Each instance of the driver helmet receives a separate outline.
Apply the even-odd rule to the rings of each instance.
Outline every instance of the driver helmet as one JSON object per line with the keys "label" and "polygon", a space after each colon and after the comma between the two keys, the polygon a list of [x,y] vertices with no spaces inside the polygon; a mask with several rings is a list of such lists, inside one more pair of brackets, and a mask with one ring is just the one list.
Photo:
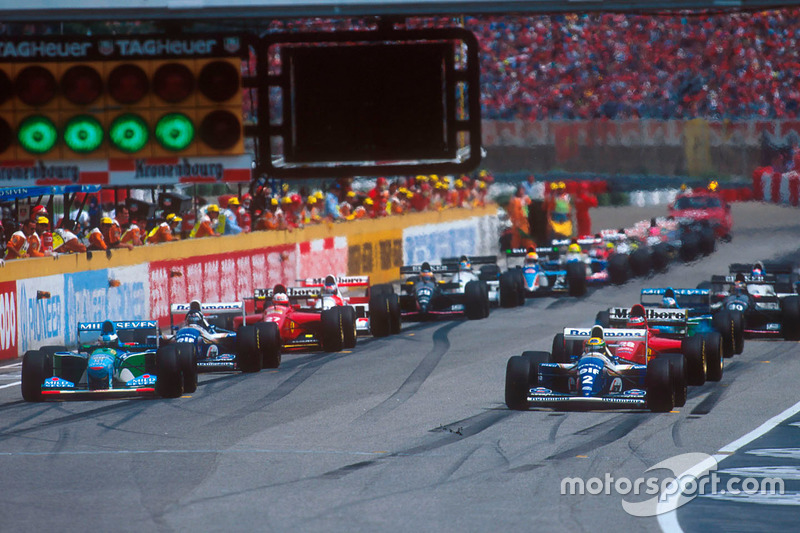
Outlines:
{"label": "driver helmet", "polygon": [[674,290],[671,288],[667,288],[662,299],[662,306],[669,308],[678,308],[677,302],[675,298]]}
{"label": "driver helmet", "polygon": [[746,291],[746,286],[745,282],[738,280],[737,279],[734,283],[733,288],[733,293],[736,295],[741,295],[745,293]]}
{"label": "driver helmet", "polygon": [[204,317],[200,311],[190,311],[185,318],[185,322],[187,325],[191,325],[204,326]]}
{"label": "driver helmet", "polygon": [[471,270],[471,263],[467,257],[465,256],[461,256],[459,262],[459,270],[462,271],[466,271]]}
{"label": "driver helmet", "polygon": [[287,294],[282,292],[274,294],[272,300],[274,304],[288,306],[289,304],[289,299]]}
{"label": "driver helmet", "polygon": [[762,263],[758,262],[753,265],[752,272],[751,271],[752,276],[763,276],[764,272],[764,268]]}
{"label": "driver helmet", "polygon": [[338,290],[335,279],[332,275],[327,275],[324,281],[322,292],[323,295],[333,295],[337,294]]}
{"label": "driver helmet", "polygon": [[527,253],[525,260],[526,264],[537,264],[539,259],[539,258],[538,254],[534,251]]}
{"label": "driver helmet", "polygon": [[592,337],[586,341],[584,348],[586,353],[606,353],[606,344],[603,339],[596,337]]}
{"label": "driver helmet", "polygon": [[639,329],[646,328],[646,318],[640,314],[637,313],[635,314],[632,313],[628,318],[627,327],[631,328],[635,328]]}
{"label": "driver helmet", "polygon": [[115,331],[113,323],[107,320],[102,324],[101,329],[101,335],[99,340],[99,344],[103,346],[110,347],[119,347],[119,339]]}
{"label": "driver helmet", "polygon": [[420,274],[420,278],[424,281],[434,281],[434,275],[428,263],[424,263],[421,268]]}
{"label": "driver helmet", "polygon": [[581,253],[581,249],[580,245],[576,243],[573,243],[569,245],[568,250],[569,253],[576,253],[580,254]]}

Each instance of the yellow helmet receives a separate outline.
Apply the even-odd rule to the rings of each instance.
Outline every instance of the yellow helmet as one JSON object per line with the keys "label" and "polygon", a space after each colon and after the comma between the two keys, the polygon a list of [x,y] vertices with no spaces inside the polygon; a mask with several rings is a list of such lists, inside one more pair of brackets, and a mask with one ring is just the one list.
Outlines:
{"label": "yellow helmet", "polygon": [[292,202],[291,197],[287,195],[281,199],[281,203],[284,204],[291,204]]}
{"label": "yellow helmet", "polygon": [[109,217],[102,217],[100,223],[102,224],[100,225],[107,224],[113,224],[113,220]]}
{"label": "yellow helmet", "polygon": [[576,243],[573,243],[569,245],[568,250],[569,253],[581,253],[581,249],[580,245]]}
{"label": "yellow helmet", "polygon": [[592,337],[586,341],[585,347],[586,351],[595,352],[605,352],[606,348],[606,344],[603,339],[596,337]]}
{"label": "yellow helmet", "polygon": [[719,185],[717,181],[715,180],[714,180],[710,182],[708,186],[708,190],[713,192],[717,190]]}
{"label": "yellow helmet", "polygon": [[324,195],[322,191],[320,190],[316,190],[313,195],[316,199],[321,200],[323,200],[324,199]]}
{"label": "yellow helmet", "polygon": [[351,190],[352,191],[348,191],[346,195],[348,199],[349,198],[353,198],[356,197],[356,193],[355,192]]}
{"label": "yellow helmet", "polygon": [[561,189],[566,189],[566,185],[564,181],[559,181],[558,184],[558,188]]}
{"label": "yellow helmet", "polygon": [[271,205],[273,206],[277,206],[279,205],[279,201],[278,199],[273,197],[270,202]]}
{"label": "yellow helmet", "polygon": [[219,206],[215,204],[210,204],[207,208],[207,212],[219,212]]}
{"label": "yellow helmet", "polygon": [[36,220],[36,224],[49,224],[49,220],[48,218],[43,216],[39,216]]}
{"label": "yellow helmet", "polygon": [[371,198],[367,198],[364,200],[364,204],[367,205],[373,205],[374,203],[372,199]]}
{"label": "yellow helmet", "polygon": [[558,190],[558,182],[551,182],[550,185],[550,190],[554,191],[557,190]]}
{"label": "yellow helmet", "polygon": [[239,200],[237,197],[233,197],[228,200],[228,205],[231,206],[237,206],[241,205]]}

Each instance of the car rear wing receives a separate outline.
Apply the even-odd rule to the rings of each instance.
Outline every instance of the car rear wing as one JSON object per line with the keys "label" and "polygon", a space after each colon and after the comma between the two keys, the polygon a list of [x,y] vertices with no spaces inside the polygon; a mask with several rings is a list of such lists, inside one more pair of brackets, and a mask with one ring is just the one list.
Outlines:
{"label": "car rear wing", "polygon": [[[766,274],[792,274],[794,270],[793,265],[788,262],[763,262],[762,265]],[[754,264],[744,263],[734,263],[729,265],[729,272],[732,274],[743,273],[748,274],[752,272]]]}
{"label": "car rear wing", "polygon": [[[466,256],[470,263],[474,265],[478,265],[497,264],[497,257],[493,255],[488,255],[484,256]],[[443,265],[448,265],[453,264],[458,265],[460,262],[460,257],[449,257],[440,259]]]}
{"label": "car rear wing", "polygon": [[[213,322],[219,322],[218,326],[227,325],[232,322],[235,315],[240,315],[244,318],[246,315],[245,307],[243,302],[218,302],[216,303],[200,303],[200,311],[203,313],[206,320],[218,318],[222,317],[222,320]],[[190,310],[190,303],[174,303],[170,305],[170,330],[174,332],[176,327],[174,319],[175,315],[186,315]]]}
{"label": "car rear wing", "polygon": [[[458,264],[446,265],[435,265],[430,265],[431,272],[436,273],[453,273],[458,272]],[[418,275],[421,271],[423,265],[405,265],[400,267],[400,275]]]}
{"label": "car rear wing", "polygon": [[[112,321],[121,345],[134,346],[138,346],[157,347],[160,332],[157,321],[153,320],[132,320],[130,321]],[[86,344],[81,342],[81,336],[85,339],[88,334],[96,339],[98,336],[90,334],[96,332],[100,332],[105,321],[99,322],[78,322],[77,327],[77,337],[79,345]]]}
{"label": "car rear wing", "polygon": [[[369,276],[338,276],[334,278],[336,283],[339,287],[370,287],[370,281]],[[314,278],[308,278],[301,280],[296,280],[301,282],[303,288],[312,287],[323,287],[325,279],[324,277],[318,277]]]}
{"label": "car rear wing", "polygon": [[550,246],[548,247],[526,248],[521,248],[507,249],[505,252],[506,258],[524,257],[529,253],[535,251],[541,258],[556,259],[561,253],[558,247]]}
{"label": "car rear wing", "polygon": [[[647,339],[647,329],[606,328],[603,329],[603,337],[606,342],[612,344],[622,341],[640,341],[645,342]],[[568,327],[563,329],[564,341],[573,341],[578,340],[583,341],[587,340],[591,337],[592,333],[595,328],[572,328]]]}
{"label": "car rear wing", "polygon": [[[709,304],[710,292],[708,289],[672,289],[677,303],[682,307],[695,307]],[[661,305],[662,299],[667,289],[665,288],[646,288],[641,290],[640,302],[647,307],[653,307]]]}
{"label": "car rear wing", "polygon": [[726,275],[713,275],[711,281],[712,284],[732,284],[739,278],[743,279],[745,283],[749,283],[765,285],[770,284],[776,284],[778,281],[775,274],[765,274],[761,276],[754,276],[751,274],[746,274],[739,272],[741,273]]}
{"label": "car rear wing", "polygon": [[[311,299],[322,297],[322,291],[321,287],[288,287],[286,290],[286,295],[290,300]],[[254,300],[259,301],[271,301],[274,296],[274,289],[271,288],[267,289],[254,289]]]}
{"label": "car rear wing", "polygon": [[584,238],[573,241],[572,239],[554,240],[552,242],[553,246],[567,246],[571,244],[576,243],[582,246],[600,245],[604,242],[602,238],[591,237],[589,238]]}
{"label": "car rear wing", "polygon": [[[668,325],[685,326],[688,322],[688,309],[683,309],[648,307],[645,310],[648,325]],[[630,316],[630,309],[625,307],[609,308],[609,319],[611,324],[627,322]]]}

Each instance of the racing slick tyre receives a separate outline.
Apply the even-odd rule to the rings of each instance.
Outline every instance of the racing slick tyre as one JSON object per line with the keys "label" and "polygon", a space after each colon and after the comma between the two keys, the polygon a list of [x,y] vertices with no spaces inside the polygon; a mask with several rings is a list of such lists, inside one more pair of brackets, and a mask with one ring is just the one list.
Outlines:
{"label": "racing slick tyre", "polygon": [[178,365],[180,369],[182,377],[182,385],[184,393],[192,393],[196,392],[198,381],[198,373],[196,361],[196,353],[194,349],[194,345],[189,343],[176,343]]}
{"label": "racing slick tyre", "polygon": [[630,277],[630,268],[627,255],[620,253],[615,253],[608,258],[607,265],[610,280],[613,284],[620,285],[626,283]]}
{"label": "racing slick tyre", "polygon": [[356,317],[355,309],[351,306],[342,306],[342,320],[344,336],[343,344],[344,348],[349,349],[354,348],[357,342]]}
{"label": "racing slick tyre", "polygon": [[603,327],[604,329],[610,327],[610,313],[607,309],[603,311],[599,311],[596,315],[595,324]]}
{"label": "racing slick tyre", "polygon": [[551,351],[553,362],[560,363],[570,363],[570,357],[571,353],[567,350],[567,348],[563,333],[559,333],[554,336],[552,347],[552,351]]}
{"label": "racing slick tyre", "polygon": [[663,242],[655,245],[652,249],[651,260],[653,269],[657,272],[662,272],[667,269],[670,259],[669,245]]}
{"label": "racing slick tyre", "polygon": [[704,384],[707,378],[707,364],[705,339],[700,335],[693,335],[682,340],[681,349],[685,358],[686,376],[688,384],[694,386],[700,386]]}
{"label": "racing slick tyre", "polygon": [[680,252],[681,261],[688,262],[695,260],[699,252],[699,239],[697,235],[694,231],[687,231],[683,237]]}
{"label": "racing slick tyre", "polygon": [[734,322],[734,327],[733,346],[735,354],[741,354],[743,351],[744,343],[744,339],[745,317],[743,312],[739,311],[734,311],[728,310]]}
{"label": "racing slick tyre", "polygon": [[386,293],[374,293],[370,295],[369,308],[369,322],[371,334],[375,337],[385,337],[391,334],[392,328],[392,313],[391,308],[390,295]]}
{"label": "racing slick tyre", "polygon": [[237,361],[242,372],[249,373],[259,372],[262,367],[262,351],[260,346],[259,337],[255,325],[242,326],[237,332],[236,339]]}
{"label": "racing slick tyre", "polygon": [[722,337],[719,332],[716,331],[703,334],[705,341],[707,372],[706,377],[707,381],[711,381],[716,382],[721,380],[723,373],[723,346]]}
{"label": "racing slick tyre", "polygon": [[555,362],[552,355],[548,352],[544,351],[524,351],[520,356],[527,361],[530,369],[529,376],[529,387],[538,387],[539,365],[543,363],[551,363]]}
{"label": "racing slick tyre", "polygon": [[393,292],[388,294],[389,302],[390,330],[392,334],[400,334],[402,327],[402,317],[398,295]]}
{"label": "racing slick tyre", "polygon": [[68,351],[67,346],[59,345],[54,345],[52,346],[43,346],[39,348],[39,351],[43,352],[51,357],[55,355],[55,353]]}
{"label": "racing slick tyre", "polygon": [[527,399],[531,386],[531,365],[527,359],[521,356],[512,356],[507,363],[505,383],[505,402],[509,409],[516,410],[525,410],[528,406]]}
{"label": "racing slick tyre", "polygon": [[709,227],[705,227],[700,230],[698,238],[698,244],[699,252],[706,257],[716,251],[716,240],[713,229]]}
{"label": "racing slick tyre", "polygon": [[500,303],[503,308],[510,308],[519,305],[518,284],[511,271],[508,271],[500,275],[499,282]]}
{"label": "racing slick tyre", "polygon": [[157,394],[165,398],[179,398],[183,392],[183,378],[178,355],[178,344],[167,344],[158,348],[156,359],[156,390]]}
{"label": "racing slick tyre", "polygon": [[369,292],[370,297],[374,295],[386,293],[394,293],[394,287],[390,284],[380,284],[374,285],[370,287]]}
{"label": "racing slick tyre", "polygon": [[688,391],[687,388],[686,360],[683,354],[664,354],[658,357],[668,359],[671,369],[671,373],[672,385],[674,393],[674,406],[681,407],[685,405]]}
{"label": "racing slick tyre", "polygon": [[726,310],[722,310],[712,316],[712,324],[715,330],[719,332],[722,338],[723,352],[723,357],[728,358],[732,357],[735,353],[736,341],[735,342],[737,329],[735,321],[730,312]]}
{"label": "racing slick tyre", "polygon": [[272,369],[280,366],[282,358],[281,351],[282,345],[279,330],[277,324],[273,322],[263,322],[254,325],[258,335],[258,341],[262,357],[262,368]]}
{"label": "racing slick tyre", "polygon": [[53,375],[52,360],[52,356],[40,350],[30,350],[25,353],[23,359],[21,377],[21,391],[24,400],[30,402],[39,402],[43,400],[41,388],[45,380]]}
{"label": "racing slick tyre", "polygon": [[670,412],[675,406],[675,390],[673,383],[672,366],[669,359],[659,358],[651,360],[647,367],[645,379],[647,407],[653,412]]}
{"label": "racing slick tyre", "polygon": [[786,296],[781,302],[781,311],[782,315],[781,328],[781,332],[786,340],[800,340],[800,297],[796,296]]}
{"label": "racing slick tyre", "polygon": [[485,303],[486,295],[481,282],[477,281],[471,281],[466,284],[464,294],[465,298],[464,303],[465,309],[465,313],[468,319],[472,320],[485,318]]}
{"label": "racing slick tyre", "polygon": [[337,352],[342,350],[344,346],[344,322],[340,306],[321,311],[321,338],[323,350],[327,352]]}
{"label": "racing slick tyre", "polygon": [[576,261],[566,263],[566,280],[568,287],[568,292],[570,296],[582,296],[587,293],[586,272],[586,266],[581,262]]}
{"label": "racing slick tyre", "polygon": [[642,247],[635,250],[630,254],[629,259],[630,266],[634,276],[641,277],[645,276],[651,271],[651,262],[650,253],[647,248]]}
{"label": "racing slick tyre", "polygon": [[490,314],[491,304],[489,297],[489,291],[487,283],[484,281],[480,282],[482,290],[484,297],[484,314],[483,318],[488,318]]}
{"label": "racing slick tyre", "polygon": [[524,306],[526,302],[526,282],[523,271],[519,268],[516,268],[511,271],[517,288],[518,306]]}

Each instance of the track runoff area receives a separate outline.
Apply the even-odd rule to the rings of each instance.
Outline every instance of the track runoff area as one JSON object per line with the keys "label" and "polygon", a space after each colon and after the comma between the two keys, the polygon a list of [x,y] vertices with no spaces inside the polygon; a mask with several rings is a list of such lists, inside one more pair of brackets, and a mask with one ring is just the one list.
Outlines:
{"label": "track runoff area", "polygon": [[[549,350],[553,335],[566,325],[589,326],[600,309],[633,304],[644,286],[692,287],[733,263],[800,256],[800,217],[797,210],[754,203],[734,205],[734,241],[720,244],[717,253],[689,265],[673,264],[666,273],[590,292],[586,297],[530,299],[523,308],[493,309],[488,320],[404,324],[402,334],[382,339],[360,339],[357,348],[341,354],[310,353],[286,355],[280,369],[252,375],[228,373],[202,375],[197,392],[175,400],[150,399],[24,403],[20,394],[18,361],[0,367],[0,470],[3,476],[2,529],[11,531],[34,528],[173,529],[303,531],[516,530],[544,529],[650,531],[659,526],[667,531],[794,529],[798,519],[797,447],[800,358],[799,343],[776,340],[746,340],[744,352],[726,361],[722,381],[689,388],[687,405],[664,415],[638,411],[508,410],[503,401],[505,365],[508,357],[526,350]],[[719,491],[713,494],[679,493],[688,502],[676,508],[644,491],[649,483],[668,488],[670,480],[686,472],[709,479],[714,460]],[[752,487],[726,484],[733,477],[759,480],[784,475],[784,494],[761,498],[734,497],[720,490]],[[595,224],[614,228],[652,215],[654,208],[596,209]],[[638,495],[626,490],[626,482],[641,489]]]}

